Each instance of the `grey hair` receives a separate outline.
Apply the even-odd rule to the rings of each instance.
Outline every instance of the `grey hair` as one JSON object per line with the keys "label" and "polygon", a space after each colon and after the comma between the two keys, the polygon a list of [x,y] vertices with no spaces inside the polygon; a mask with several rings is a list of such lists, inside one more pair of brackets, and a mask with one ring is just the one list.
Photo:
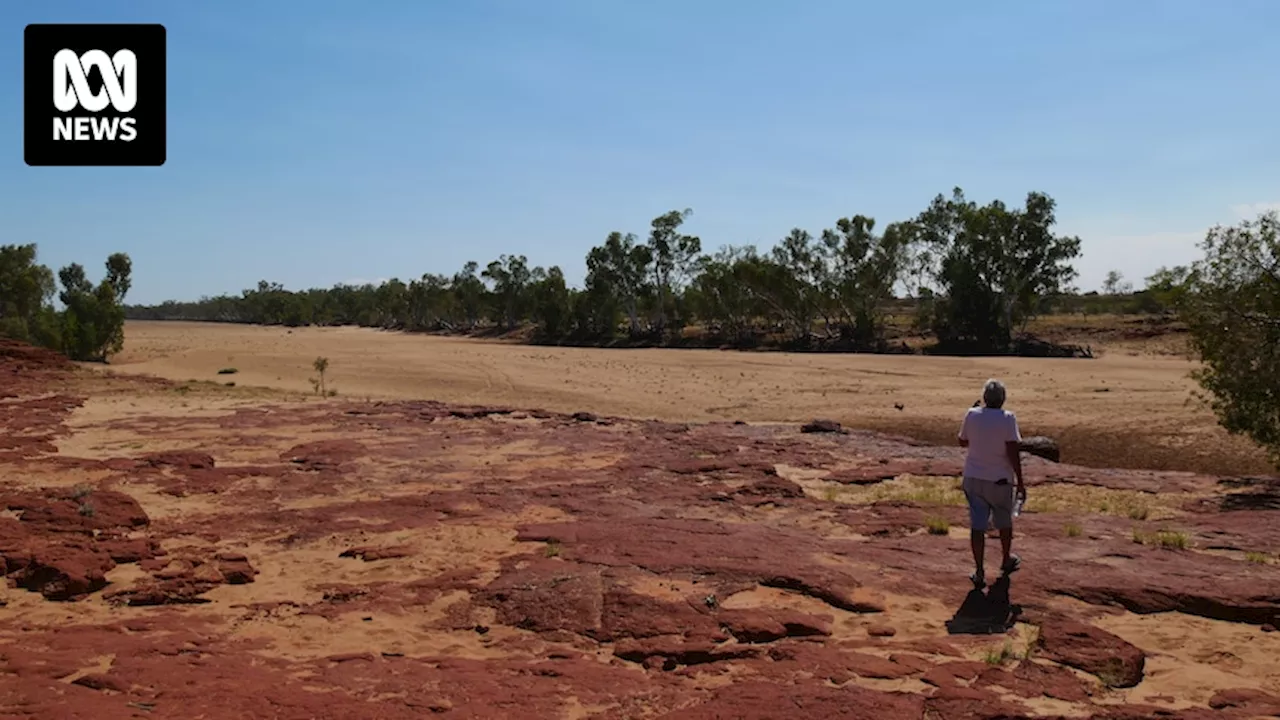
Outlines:
{"label": "grey hair", "polygon": [[1005,385],[997,379],[989,379],[984,385],[982,398],[985,406],[995,409],[1001,409],[1006,399],[1007,393]]}

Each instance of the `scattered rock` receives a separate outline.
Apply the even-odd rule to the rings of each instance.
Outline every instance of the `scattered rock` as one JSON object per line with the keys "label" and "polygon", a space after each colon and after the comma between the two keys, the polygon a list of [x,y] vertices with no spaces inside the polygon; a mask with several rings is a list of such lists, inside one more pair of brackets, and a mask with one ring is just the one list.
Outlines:
{"label": "scattered rock", "polygon": [[253,583],[258,572],[244,555],[236,553],[224,553],[217,555],[217,568],[225,583],[234,585]]}
{"label": "scattered rock", "polygon": [[449,414],[455,417],[466,419],[478,419],[494,415],[510,415],[513,411],[507,408],[483,407],[478,408],[464,409],[454,409],[449,411]]}
{"label": "scattered rock", "polygon": [[343,663],[355,661],[365,661],[372,662],[376,659],[373,653],[369,652],[355,652],[349,653],[336,654],[326,657],[329,662],[338,663]]}
{"label": "scattered rock", "polygon": [[105,690],[109,691],[122,693],[128,691],[128,685],[122,681],[107,674],[91,673],[79,677],[72,681],[72,684],[91,689],[101,691]]}
{"label": "scattered rock", "polygon": [[1070,620],[1051,620],[1041,625],[1037,643],[1046,658],[1097,676],[1107,686],[1117,688],[1135,687],[1144,678],[1145,655],[1141,649],[1108,632],[1092,626]]}
{"label": "scattered rock", "polygon": [[1210,699],[1208,703],[1209,707],[1216,710],[1230,709],[1238,709],[1246,712],[1253,716],[1268,716],[1275,717],[1280,716],[1280,697],[1255,689],[1231,689],[1217,691]]}
{"label": "scattered rock", "polygon": [[177,578],[163,581],[145,580],[132,587],[107,592],[103,595],[104,599],[117,604],[123,604],[133,607],[155,606],[181,604],[202,604],[210,601],[201,596],[221,583],[206,581],[200,581],[193,578]]}
{"label": "scattered rock", "polygon": [[1024,452],[1050,461],[1056,463],[1060,462],[1060,451],[1058,443],[1054,440],[1048,437],[1042,436],[1023,437],[1020,448]]}
{"label": "scattered rock", "polygon": [[88,542],[67,542],[63,545],[50,545],[33,552],[15,576],[15,582],[18,587],[40,593],[48,600],[73,600],[101,589],[107,585],[105,573],[115,566],[108,555],[91,547]]}
{"label": "scattered rock", "polygon": [[396,546],[382,547],[363,546],[351,548],[340,553],[339,557],[346,558],[358,558],[367,562],[379,560],[401,558],[411,556],[413,552],[412,548],[405,546]]}
{"label": "scattered rock", "polygon": [[801,426],[801,433],[836,433],[843,434],[848,432],[842,428],[840,423],[832,420],[824,419],[815,419]]}
{"label": "scattered rock", "polygon": [[161,468],[168,467],[191,470],[204,469],[214,469],[215,461],[211,455],[197,451],[170,451],[148,454],[138,460],[141,467]]}
{"label": "scattered rock", "polygon": [[583,411],[579,411],[572,414],[572,419],[579,422],[596,422],[600,419],[595,414]]}
{"label": "scattered rock", "polygon": [[879,637],[886,638],[896,636],[896,629],[890,626],[884,625],[874,625],[867,628],[868,635],[872,637]]}
{"label": "scattered rock", "polygon": [[774,475],[737,490],[737,494],[747,496],[770,499],[789,499],[806,497],[802,487],[794,482]]}
{"label": "scattered rock", "polygon": [[750,658],[759,655],[760,650],[752,646],[721,646],[709,641],[693,641],[677,636],[661,636],[644,639],[624,639],[614,644],[614,655],[622,659],[642,664],[655,657],[678,665],[699,665],[734,659]]}

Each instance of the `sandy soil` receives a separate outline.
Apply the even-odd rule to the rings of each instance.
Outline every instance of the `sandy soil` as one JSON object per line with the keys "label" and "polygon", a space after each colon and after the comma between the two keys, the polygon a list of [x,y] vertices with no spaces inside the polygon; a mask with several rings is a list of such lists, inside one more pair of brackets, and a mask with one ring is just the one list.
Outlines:
{"label": "sandy soil", "polygon": [[[852,427],[889,431],[939,443],[951,443],[961,414],[975,400],[988,376],[1002,378],[1010,388],[1009,406],[1021,419],[1024,435],[1047,434],[1061,441],[1065,461],[1100,467],[1169,469],[1222,473],[1258,473],[1269,469],[1260,453],[1248,443],[1221,431],[1211,413],[1193,399],[1192,363],[1178,357],[1144,352],[1143,345],[1129,341],[1092,360],[755,353],[703,350],[552,348],[351,328],[269,328],[198,323],[129,322],[124,352],[112,361],[111,371],[154,375],[173,380],[233,381],[239,386],[262,386],[309,393],[315,357],[329,357],[328,383],[343,397],[414,399],[604,413],[674,421],[743,420],[755,422],[797,422],[822,416]],[[234,376],[219,376],[218,369],[236,367]]]}

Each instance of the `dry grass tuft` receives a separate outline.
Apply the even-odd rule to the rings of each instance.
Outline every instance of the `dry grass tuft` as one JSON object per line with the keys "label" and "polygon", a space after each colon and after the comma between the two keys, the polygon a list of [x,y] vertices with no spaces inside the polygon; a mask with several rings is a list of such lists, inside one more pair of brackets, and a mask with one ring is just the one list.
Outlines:
{"label": "dry grass tuft", "polygon": [[845,487],[840,494],[841,501],[856,504],[870,504],[879,502],[896,501],[908,502],[929,506],[964,506],[966,502],[958,478],[910,476],[909,475],[871,485]]}
{"label": "dry grass tuft", "polygon": [[1136,543],[1168,549],[1176,549],[1180,550],[1187,549],[1190,545],[1190,539],[1187,533],[1167,530],[1161,530],[1154,532],[1145,532],[1135,529],[1133,533],[1133,539]]}
{"label": "dry grass tuft", "polygon": [[1179,515],[1177,505],[1187,499],[1179,494],[1159,494],[1059,483],[1038,486],[1030,493],[1026,508],[1028,512],[1049,513],[1101,514],[1139,521],[1168,519]]}

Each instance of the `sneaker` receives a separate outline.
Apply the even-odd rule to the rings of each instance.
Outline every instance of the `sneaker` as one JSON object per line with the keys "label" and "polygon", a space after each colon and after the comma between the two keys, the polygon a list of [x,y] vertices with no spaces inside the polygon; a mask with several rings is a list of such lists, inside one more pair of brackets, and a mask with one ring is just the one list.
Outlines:
{"label": "sneaker", "polygon": [[1004,575],[1009,575],[1020,569],[1021,563],[1021,558],[1017,555],[1011,555],[1008,562],[1001,568]]}
{"label": "sneaker", "polygon": [[986,584],[984,574],[982,571],[975,571],[968,576],[976,589],[981,590],[985,588]]}

